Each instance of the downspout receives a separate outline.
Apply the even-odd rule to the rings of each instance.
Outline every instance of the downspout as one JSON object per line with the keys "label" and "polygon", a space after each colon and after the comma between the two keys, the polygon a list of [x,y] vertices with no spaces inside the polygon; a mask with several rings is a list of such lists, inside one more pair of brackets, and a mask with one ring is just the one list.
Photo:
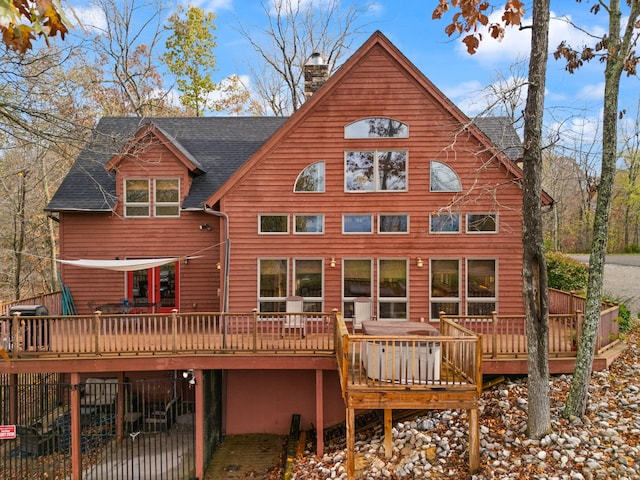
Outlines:
{"label": "downspout", "polygon": [[205,206],[204,209],[205,213],[219,217],[223,219],[224,230],[223,230],[225,241],[225,252],[223,266],[224,270],[223,279],[223,291],[222,295],[223,299],[222,312],[225,313],[228,311],[229,294],[229,270],[230,256],[231,240],[229,237],[229,219],[226,213],[217,211]]}

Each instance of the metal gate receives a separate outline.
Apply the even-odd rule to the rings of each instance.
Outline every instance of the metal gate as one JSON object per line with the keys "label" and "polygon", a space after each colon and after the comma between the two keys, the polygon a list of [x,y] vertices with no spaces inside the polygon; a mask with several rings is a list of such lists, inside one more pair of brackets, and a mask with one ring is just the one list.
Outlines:
{"label": "metal gate", "polygon": [[[193,478],[195,469],[194,413],[192,403],[183,401],[181,391],[184,382],[172,379],[118,383],[115,379],[89,378],[79,386],[81,394],[80,411],[80,450],[81,474],[82,480],[186,480]],[[70,393],[73,386],[61,382],[58,375],[18,375],[18,383],[9,384],[9,376],[2,376],[0,391],[1,428],[0,435],[0,469],[3,479],[60,479],[71,478],[72,470]]]}

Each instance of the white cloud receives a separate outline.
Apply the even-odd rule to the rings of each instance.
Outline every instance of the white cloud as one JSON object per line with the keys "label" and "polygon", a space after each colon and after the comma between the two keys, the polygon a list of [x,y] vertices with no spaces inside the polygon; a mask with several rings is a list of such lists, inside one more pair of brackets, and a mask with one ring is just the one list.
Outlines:
{"label": "white cloud", "polygon": [[192,0],[186,1],[186,0],[182,3],[184,3],[185,7],[191,5],[196,6],[203,9],[203,10],[208,11],[215,13],[225,10],[229,11],[233,10],[233,0]]}
{"label": "white cloud", "polygon": [[588,101],[595,100],[601,100],[604,96],[604,81],[596,84],[588,84],[583,86],[576,94],[575,98],[579,100],[584,100]]}
{"label": "white cloud", "polygon": [[107,21],[102,10],[96,6],[82,6],[80,7],[76,6],[72,8],[72,14],[67,16],[75,27],[79,27],[87,31],[95,31],[104,32],[106,29]]}

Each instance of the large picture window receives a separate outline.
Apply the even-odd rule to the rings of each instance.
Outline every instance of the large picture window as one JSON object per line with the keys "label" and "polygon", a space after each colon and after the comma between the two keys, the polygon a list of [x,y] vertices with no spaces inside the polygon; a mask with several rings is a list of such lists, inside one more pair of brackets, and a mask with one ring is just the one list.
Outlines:
{"label": "large picture window", "polygon": [[496,310],[496,261],[493,259],[471,259],[467,261],[467,315],[489,315]]}
{"label": "large picture window", "polygon": [[430,281],[430,287],[431,319],[438,319],[441,311],[451,315],[459,315],[460,311],[460,285],[459,280],[460,262],[456,259],[432,259],[430,263],[430,270],[431,274]]}
{"label": "large picture window", "polygon": [[258,263],[258,271],[259,283],[258,287],[259,293],[259,310],[262,312],[284,312],[286,309],[286,303],[288,279],[288,263],[287,259],[260,259]]}
{"label": "large picture window", "polygon": [[353,318],[354,312],[354,300],[358,297],[372,297],[372,261],[369,259],[345,259],[343,262],[343,314],[345,318]]}
{"label": "large picture window", "polygon": [[323,312],[323,264],[322,260],[316,259],[294,259],[295,279],[295,285],[294,289],[295,295],[304,297],[304,312]]}
{"label": "large picture window", "polygon": [[347,151],[345,157],[345,190],[350,192],[383,191],[407,191],[407,151]]}
{"label": "large picture window", "polygon": [[379,261],[378,280],[378,288],[379,296],[378,315],[380,319],[407,320],[407,261],[403,259],[382,259]]}

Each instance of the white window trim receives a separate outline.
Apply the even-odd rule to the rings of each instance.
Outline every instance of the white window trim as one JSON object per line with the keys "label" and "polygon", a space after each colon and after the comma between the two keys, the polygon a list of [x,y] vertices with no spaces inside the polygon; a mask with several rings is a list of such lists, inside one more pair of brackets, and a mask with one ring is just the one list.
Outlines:
{"label": "white window trim", "polygon": [[[180,217],[180,198],[181,186],[180,179],[172,177],[173,178],[154,178],[154,196],[153,194],[154,203],[153,207],[154,217],[161,218],[176,218]],[[177,181],[178,200],[175,202],[158,202],[157,197],[157,181],[159,180],[164,181],[169,180],[173,180]],[[157,212],[158,207],[167,207],[165,206],[177,207],[177,215],[158,215]]]}
{"label": "white window trim", "polygon": [[[484,234],[488,234],[490,235],[497,234],[499,229],[499,220],[498,213],[488,212],[487,213],[483,212],[468,212],[465,217],[466,221],[465,227],[466,229],[466,233],[473,235]],[[469,215],[474,215],[495,216],[495,230],[489,231],[478,231],[469,229]]]}
{"label": "white window trim", "polygon": [[[431,316],[432,307],[433,303],[447,303],[458,304],[458,311],[460,314],[463,312],[462,307],[463,307],[462,300],[462,292],[467,288],[459,283],[462,281],[461,274],[461,264],[462,258],[458,257],[459,258],[443,258],[435,257],[429,259],[429,288],[428,292],[429,296],[429,316]],[[457,261],[458,265],[458,297],[432,297],[433,286],[432,283],[433,261],[444,261],[448,260]],[[431,318],[431,320],[439,320],[439,316],[435,318]]]}
{"label": "white window trim", "polygon": [[345,272],[345,268],[344,266],[347,261],[370,261],[370,277],[369,277],[371,296],[369,297],[373,300],[373,294],[375,291],[375,284],[374,284],[376,272],[374,270],[374,259],[370,257],[348,257],[346,258],[342,258],[341,281],[341,299],[342,311],[345,312],[344,304],[354,302],[356,298],[358,298],[365,295],[349,296],[345,296],[344,284]]}
{"label": "white window trim", "polygon": [[[323,235],[325,231],[325,218],[324,214],[314,213],[302,213],[298,214],[293,214],[293,235]],[[305,232],[300,232],[296,230],[297,222],[297,217],[303,217],[306,216],[317,216],[321,217],[321,231],[317,232],[311,232],[303,231]]]}
{"label": "white window trim", "polygon": [[325,278],[325,262],[324,258],[303,258],[297,257],[293,259],[293,272],[291,290],[297,296],[295,285],[296,280],[297,276],[297,261],[304,261],[313,260],[321,262],[321,286],[322,296],[318,297],[308,296],[303,296],[303,303],[320,303],[321,307],[320,312],[324,311]]}
{"label": "white window trim", "polygon": [[[290,215],[283,213],[270,213],[268,214],[258,214],[257,223],[258,235],[288,235],[290,232]],[[262,217],[286,217],[286,231],[282,232],[263,232],[261,229],[262,225],[261,221]]]}
{"label": "white window trim", "polygon": [[[152,210],[150,178],[146,178],[125,178],[123,181],[123,185],[124,213],[125,218],[150,218]],[[148,202],[127,202],[127,181],[147,181]],[[147,207],[148,211],[148,215],[128,215],[128,207]]]}
{"label": "white window trim", "polygon": [[[305,166],[300,172],[297,176],[294,182],[293,187],[293,192],[297,194],[312,194],[325,193],[326,187],[326,160],[318,160],[320,161],[313,162]],[[320,163],[324,164],[323,171],[324,178],[323,181],[323,188],[320,190],[314,190],[310,191],[302,190],[296,190],[296,187],[300,178],[306,171],[309,168]]]}
{"label": "white window trim", "polygon": [[[466,301],[465,307],[465,311],[468,315],[468,303],[494,303],[494,311],[498,311],[499,278],[498,274],[499,270],[499,259],[495,257],[478,258],[476,257],[470,257],[465,259],[465,297]],[[495,267],[494,276],[495,274],[495,297],[469,297],[469,261],[473,261],[475,260],[493,260]]]}
{"label": "white window trim", "polygon": [[[285,302],[287,297],[290,295],[290,262],[289,258],[279,257],[260,257],[257,259],[256,270],[257,276],[256,280],[257,290],[256,294],[257,302],[257,306],[259,310],[260,303],[265,302]],[[261,262],[265,260],[275,260],[279,261],[284,260],[286,263],[286,275],[287,273],[286,290],[284,297],[263,297],[260,295],[261,285],[260,279],[261,275]]]}
{"label": "white window trim", "polygon": [[[378,234],[385,235],[406,235],[410,233],[410,215],[406,213],[378,213],[378,221],[377,230]],[[402,231],[392,232],[394,231],[387,232],[381,230],[382,222],[382,218],[380,218],[386,216],[405,216],[407,220],[406,222],[407,226],[407,231]]]}
{"label": "white window trim", "polygon": [[[374,214],[361,214],[353,213],[351,214],[342,214],[342,234],[347,235],[372,235],[375,229],[374,222]],[[369,216],[371,221],[371,230],[367,232],[349,232],[345,231],[345,218],[350,216],[360,216],[364,217]]]}
{"label": "white window trim", "polygon": [[[461,226],[462,220],[460,213],[444,213],[442,214],[429,214],[429,233],[437,235],[451,235],[460,234],[462,231],[462,224]],[[454,231],[436,231],[432,230],[432,218],[435,216],[442,216],[441,215],[458,216],[458,230]]]}
{"label": "white window trim", "polygon": [[[431,160],[429,166],[430,167],[429,172],[429,186],[430,192],[435,193],[453,193],[462,191],[462,182],[459,175],[456,170],[445,162],[440,161],[436,160]],[[460,187],[454,190],[437,189],[437,190],[432,189],[432,181],[431,177],[433,173],[433,163],[437,163],[445,166],[457,177],[458,183]]]}
{"label": "white window trim", "polygon": [[[344,179],[344,193],[353,194],[389,193],[399,193],[408,192],[409,178],[409,153],[408,149],[388,148],[389,149],[382,148],[368,149],[364,148],[362,149],[352,149],[344,151],[343,171]],[[374,188],[370,190],[349,190],[347,186],[346,164],[347,160],[347,154],[350,152],[373,152],[374,160]],[[378,152],[388,152],[386,151],[399,152],[405,152],[405,189],[400,189],[382,190],[379,188],[378,167]]]}
{"label": "white window trim", "polygon": [[[377,300],[377,308],[379,320],[394,321],[408,321],[410,314],[409,308],[410,280],[410,260],[407,258],[379,258],[377,261],[377,280],[376,284]],[[380,289],[380,276],[381,268],[380,266],[381,262],[388,260],[405,260],[405,274],[406,278],[405,295],[404,297],[390,297],[382,296]],[[381,316],[381,303],[396,303],[405,304],[406,318],[387,318]]]}

